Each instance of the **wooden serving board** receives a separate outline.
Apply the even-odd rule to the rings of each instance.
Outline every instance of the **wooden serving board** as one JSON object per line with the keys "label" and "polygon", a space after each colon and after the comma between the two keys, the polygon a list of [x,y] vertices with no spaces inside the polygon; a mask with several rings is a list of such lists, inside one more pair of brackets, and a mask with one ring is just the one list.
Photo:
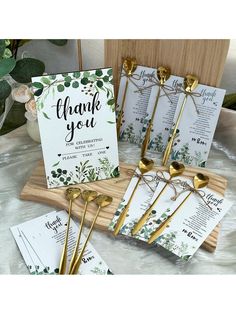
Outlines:
{"label": "wooden serving board", "polygon": [[[113,201],[111,205],[102,209],[96,223],[95,228],[109,232],[108,227],[129,183],[128,169],[135,169],[137,166],[124,163],[120,163],[120,168],[121,174],[119,178],[99,181],[75,185],[74,186],[78,186],[82,189],[92,189],[97,191],[98,193],[107,194],[113,197]],[[68,209],[68,201],[65,199],[64,194],[67,187],[52,189],[47,189],[45,171],[43,161],[40,161],[24,187],[20,195],[20,199],[40,202],[62,209]],[[208,187],[223,195],[225,191],[227,183],[226,179],[201,168],[201,172],[209,176],[210,180]],[[211,252],[215,250],[217,243],[217,239],[220,227],[217,226],[202,245],[204,248]],[[84,203],[78,198],[73,204],[72,215],[78,218],[81,218]],[[90,225],[94,217],[96,210],[96,206],[94,203],[90,203],[88,207],[88,211],[86,215],[85,224]],[[197,168],[186,168],[184,175],[187,177],[193,177],[198,172],[199,172]],[[160,166],[156,169],[165,170],[168,168]]]}
{"label": "wooden serving board", "polygon": [[105,67],[113,67],[114,82],[116,93],[119,80],[120,72],[122,64],[122,59],[128,56],[132,57],[136,57],[138,64],[155,68],[162,65],[169,67],[174,75],[183,76],[187,74],[192,74],[198,76],[200,83],[218,87],[222,76],[226,57],[228,52],[229,44],[229,40],[161,40],[105,40],[104,53],[104,61]]}

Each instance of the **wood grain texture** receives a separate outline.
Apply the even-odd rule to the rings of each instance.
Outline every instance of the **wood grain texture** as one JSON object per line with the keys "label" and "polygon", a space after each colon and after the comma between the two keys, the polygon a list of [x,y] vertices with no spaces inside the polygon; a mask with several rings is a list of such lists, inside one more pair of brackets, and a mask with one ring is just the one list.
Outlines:
{"label": "wood grain texture", "polygon": [[122,59],[128,56],[132,57],[136,57],[138,64],[156,68],[161,65],[167,66],[171,69],[171,73],[180,76],[184,76],[187,74],[192,74],[198,77],[200,83],[218,87],[220,83],[229,46],[229,40],[105,40],[104,49],[104,58],[105,67],[112,67],[113,69],[115,90],[117,93],[117,88],[119,81],[120,72],[122,65]]}
{"label": "wood grain texture", "polygon": [[[97,191],[98,193],[107,194],[113,197],[113,201],[111,205],[102,209],[99,215],[95,228],[109,232],[108,227],[129,183],[128,175],[127,173],[129,169],[136,169],[135,165],[120,163],[121,176],[118,178],[76,185],[73,186],[78,186],[82,189],[92,189]],[[40,202],[62,209],[68,209],[68,201],[65,199],[64,194],[67,187],[65,187],[54,189],[47,189],[45,171],[43,161],[40,161],[38,165],[33,172],[23,189],[20,195],[20,199]],[[202,173],[209,176],[210,180],[208,187],[223,195],[225,191],[227,183],[226,179],[201,168]],[[208,237],[202,246],[207,250],[212,252],[216,248],[218,235],[220,227],[218,225]],[[72,214],[76,217],[80,219],[83,211],[83,203],[80,199],[74,201],[73,205]],[[94,217],[96,210],[96,206],[94,203],[90,203],[88,207],[88,211],[86,215],[85,224],[90,225]],[[184,175],[187,177],[193,177],[199,170],[196,168],[186,168]],[[168,168],[160,166],[156,169],[166,170]]]}
{"label": "wood grain texture", "polygon": [[79,38],[77,41],[77,48],[78,58],[79,70],[81,71],[83,67],[82,68],[83,64],[82,59],[82,54],[81,41]]}

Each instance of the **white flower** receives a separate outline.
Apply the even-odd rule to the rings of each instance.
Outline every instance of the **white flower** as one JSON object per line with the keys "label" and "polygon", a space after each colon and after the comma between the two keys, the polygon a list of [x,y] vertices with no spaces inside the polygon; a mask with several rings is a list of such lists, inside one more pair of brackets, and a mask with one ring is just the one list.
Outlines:
{"label": "white flower", "polygon": [[26,85],[21,85],[18,87],[13,89],[11,94],[13,99],[14,100],[21,103],[25,103],[29,101],[31,99],[32,95],[32,94],[29,87]]}
{"label": "white flower", "polygon": [[26,103],[25,104],[25,110],[26,108],[25,117],[30,121],[35,121],[37,119],[37,115],[36,104],[34,99],[32,99]]}

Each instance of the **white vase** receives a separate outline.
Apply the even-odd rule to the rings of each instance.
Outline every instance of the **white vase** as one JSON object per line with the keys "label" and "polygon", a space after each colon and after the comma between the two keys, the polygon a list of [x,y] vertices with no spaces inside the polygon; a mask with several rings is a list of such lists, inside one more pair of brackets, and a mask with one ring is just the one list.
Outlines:
{"label": "white vase", "polygon": [[30,137],[35,141],[39,143],[41,143],[40,134],[39,129],[38,122],[37,120],[33,121],[31,121],[27,120],[27,131]]}

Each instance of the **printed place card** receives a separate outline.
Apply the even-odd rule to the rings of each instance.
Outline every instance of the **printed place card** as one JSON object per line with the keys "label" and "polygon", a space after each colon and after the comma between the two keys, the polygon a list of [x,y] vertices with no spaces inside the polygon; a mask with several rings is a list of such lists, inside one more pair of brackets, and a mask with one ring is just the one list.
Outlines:
{"label": "printed place card", "polygon": [[[156,69],[139,65],[136,69],[132,76],[128,80],[128,85],[125,99],[123,115],[122,123],[121,128],[119,140],[123,141],[127,141],[133,143],[139,144],[141,138],[144,119],[146,115],[147,108],[149,101],[152,89],[151,85],[152,85],[153,76],[155,76]],[[127,79],[123,68],[121,75],[117,103],[117,113],[120,112],[125,91],[125,87]],[[138,90],[145,87],[151,87],[140,92]]]}
{"label": "printed place card", "polygon": [[[205,201],[209,204],[210,209],[198,195],[192,194],[176,213],[167,227],[153,243],[160,245],[179,257],[184,260],[189,260],[206,239],[230,208],[232,204],[219,194],[206,187],[200,189]],[[189,192],[188,190],[180,194],[174,202],[171,198],[175,195],[174,189],[169,184],[153,207],[150,215],[146,222],[136,235],[132,236],[131,231],[165,186],[164,182],[160,181],[155,185],[152,181],[152,188],[156,188],[153,194],[145,184],[140,185],[130,205],[128,214],[120,231],[121,234],[135,238],[142,241],[147,242],[152,234],[174,211],[185,199]],[[127,203],[137,181],[137,177],[133,176],[122,200],[116,212],[108,229],[113,231],[120,215]],[[186,182],[192,186],[192,181],[180,175],[178,179]],[[178,193],[182,190],[175,185]],[[150,173],[155,179],[155,172]],[[168,178],[168,173],[165,171],[165,177]]]}
{"label": "printed place card", "polygon": [[[160,153],[164,151],[169,137],[170,131],[172,128],[177,105],[180,95],[179,93],[175,93],[179,86],[181,86],[183,82],[183,78],[177,76],[171,75],[160,92],[160,96],[158,101],[156,110],[153,122],[152,130],[150,136],[150,141],[148,146],[148,150]],[[142,144],[153,113],[157,95],[160,87],[157,85],[152,87],[147,107],[146,115],[143,121],[142,132],[140,144]],[[157,81],[156,72],[155,70],[154,77]]]}
{"label": "printed place card", "polygon": [[[66,227],[68,219],[68,215],[66,211],[54,211],[50,213],[24,223],[18,225],[11,228],[12,233],[23,257],[30,273],[35,275],[44,274],[58,274],[61,255],[64,243],[66,231]],[[112,274],[112,272],[90,243],[88,243],[79,270],[79,274],[96,274],[101,275]],[[78,227],[71,219],[69,234],[68,252],[67,261],[67,266],[68,268],[73,252],[75,246],[78,233]],[[80,250],[85,240],[84,235],[82,233],[81,237]]]}
{"label": "printed place card", "polygon": [[[193,166],[205,167],[208,157],[213,138],[220,112],[225,94],[225,90],[209,86],[199,84],[197,88],[193,91],[197,96],[188,96],[187,100],[178,129],[178,132],[174,141],[170,158],[173,160],[177,160]],[[175,125],[185,94],[180,95],[173,122]]]}
{"label": "printed place card", "polygon": [[[222,196],[208,188],[203,188],[202,190],[205,194],[204,198],[211,208],[205,205],[203,201],[195,194],[192,194],[190,198],[186,202],[183,207],[179,210],[174,218],[170,223],[168,229],[167,227],[155,242],[184,260],[189,260],[197,250],[210,234],[216,226],[222,219],[232,205],[231,201],[225,200]],[[170,215],[173,210],[173,205],[170,211]]]}
{"label": "printed place card", "polygon": [[66,185],[112,178],[119,176],[119,166],[116,127],[114,92],[113,89],[113,77],[111,68],[43,76],[32,78],[42,145],[47,182],[48,188],[52,188]]}

